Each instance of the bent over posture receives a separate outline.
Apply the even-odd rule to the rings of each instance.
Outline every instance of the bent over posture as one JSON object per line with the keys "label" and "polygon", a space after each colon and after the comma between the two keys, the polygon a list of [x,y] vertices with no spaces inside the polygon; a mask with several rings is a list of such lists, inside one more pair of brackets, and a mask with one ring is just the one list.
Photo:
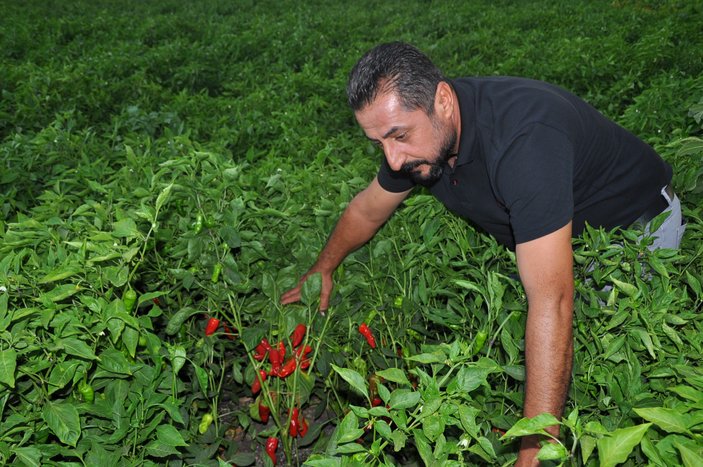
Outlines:
{"label": "bent over posture", "polygon": [[[349,253],[369,241],[416,185],[424,185],[450,210],[468,219],[516,253],[517,267],[527,296],[528,308],[525,341],[526,374],[524,416],[532,417],[545,411],[561,417],[569,384],[572,364],[573,260],[571,239],[582,232],[586,223],[608,229],[648,221],[668,208],[672,213],[656,233],[655,246],[677,247],[683,232],[679,202],[668,187],[673,171],[652,148],[596,111],[584,101],[557,86],[522,78],[502,77],[446,79],[425,55],[406,43],[390,43],[377,46],[363,56],[351,71],[347,87],[349,103],[365,135],[383,150],[385,158],[375,179],[349,203],[317,260],[296,286],[281,297],[284,304],[299,300],[301,286],[310,274],[322,274],[321,309],[326,310],[332,289],[332,273]],[[526,436],[522,443],[517,466],[537,465],[538,439]],[[558,436],[558,426],[549,430]]]}

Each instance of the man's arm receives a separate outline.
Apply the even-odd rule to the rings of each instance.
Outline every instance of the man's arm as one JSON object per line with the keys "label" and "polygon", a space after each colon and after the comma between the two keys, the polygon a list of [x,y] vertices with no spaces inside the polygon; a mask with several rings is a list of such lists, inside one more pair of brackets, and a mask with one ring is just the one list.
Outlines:
{"label": "man's arm", "polygon": [[344,211],[316,262],[300,280],[296,287],[284,293],[281,298],[281,304],[287,304],[300,300],[301,288],[306,279],[312,274],[320,272],[322,277],[322,285],[320,297],[320,310],[327,310],[332,289],[332,274],[347,255],[370,240],[378,230],[388,219],[394,211],[407,196],[411,190],[400,193],[389,192],[382,188],[375,177],[368,187],[355,196]]}
{"label": "man's arm", "polygon": [[[516,246],[517,265],[528,300],[528,311],[525,340],[526,375],[524,416],[532,417],[545,412],[561,417],[571,377],[573,346],[572,326],[573,316],[573,255],[571,243],[572,225],[570,221],[566,226],[550,234]],[[539,462],[534,457],[539,449],[539,438],[535,436],[524,437],[516,466],[538,466]],[[554,426],[547,429],[552,435],[558,436],[560,427]]]}

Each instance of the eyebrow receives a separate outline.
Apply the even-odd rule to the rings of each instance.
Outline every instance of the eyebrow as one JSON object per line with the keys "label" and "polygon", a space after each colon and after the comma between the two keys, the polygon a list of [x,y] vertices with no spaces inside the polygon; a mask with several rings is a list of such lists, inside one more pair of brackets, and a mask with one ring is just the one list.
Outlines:
{"label": "eyebrow", "polygon": [[[390,129],[384,134],[383,134],[381,138],[383,139],[387,139],[387,138],[404,129],[405,128],[401,127],[395,126]],[[367,135],[365,135],[369,140],[373,141],[377,141],[376,139],[372,138]]]}

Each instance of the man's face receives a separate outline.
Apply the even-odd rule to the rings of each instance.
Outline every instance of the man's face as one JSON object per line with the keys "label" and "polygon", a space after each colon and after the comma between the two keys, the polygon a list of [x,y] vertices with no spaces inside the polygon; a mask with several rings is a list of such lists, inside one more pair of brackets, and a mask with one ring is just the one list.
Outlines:
{"label": "man's face", "polygon": [[355,114],[357,120],[368,138],[381,147],[392,170],[406,173],[417,183],[429,186],[439,179],[453,154],[457,139],[457,133],[449,121],[444,121],[435,114],[429,116],[422,110],[406,111],[396,94],[391,92],[380,95],[370,104]]}

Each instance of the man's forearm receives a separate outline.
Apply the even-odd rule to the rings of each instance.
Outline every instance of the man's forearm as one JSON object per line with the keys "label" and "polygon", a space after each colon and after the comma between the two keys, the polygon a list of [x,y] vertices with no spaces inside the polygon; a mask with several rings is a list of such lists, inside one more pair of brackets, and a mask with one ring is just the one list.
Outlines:
{"label": "man's forearm", "polygon": [[321,251],[315,264],[310,270],[331,272],[335,270],[347,255],[363,245],[371,239],[384,222],[375,222],[368,219],[358,211],[352,201],[340,218],[322,251]]}
{"label": "man's forearm", "polygon": [[[573,298],[569,296],[553,304],[529,305],[525,341],[526,376],[525,399],[523,413],[525,417],[533,417],[542,413],[550,413],[559,418],[561,417],[570,382],[573,354],[572,322],[573,318]],[[538,452],[540,437],[531,436],[523,439],[522,448],[527,451]],[[559,426],[554,426],[547,429],[553,436],[559,436]]]}

